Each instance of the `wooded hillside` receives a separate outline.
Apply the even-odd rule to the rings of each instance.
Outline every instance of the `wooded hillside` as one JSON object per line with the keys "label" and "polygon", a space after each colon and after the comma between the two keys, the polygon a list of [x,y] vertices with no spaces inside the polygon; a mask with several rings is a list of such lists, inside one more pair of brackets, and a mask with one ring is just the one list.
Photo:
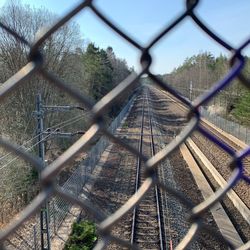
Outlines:
{"label": "wooded hillside", "polygon": [[[106,49],[100,48],[96,45],[81,38],[79,25],[73,22],[68,22],[45,41],[41,48],[41,52],[44,57],[44,68],[51,72],[70,85],[86,95],[95,103],[129,75],[132,70],[128,66],[125,60],[118,58],[115,54],[111,46]],[[53,129],[61,128],[61,132],[68,132],[85,131],[88,127],[89,117],[87,109],[75,101],[66,93],[58,89],[37,73],[17,88],[6,98],[0,104],[1,127],[0,134],[23,147],[34,155],[38,155],[38,137],[35,136],[37,132],[37,120],[34,114],[36,107],[36,95],[41,93],[43,105],[57,106],[62,105],[81,106],[82,110],[76,109],[65,112],[52,112],[44,115],[44,130],[53,127]],[[1,184],[0,201],[3,212],[14,213],[19,210],[31,200],[38,190],[37,180],[38,176],[31,166],[15,156],[0,148],[0,180]],[[53,23],[58,17],[44,8],[35,9],[18,1],[12,0],[0,10],[1,20],[5,25],[15,31],[32,44],[39,29]],[[29,48],[3,29],[0,29],[0,84],[2,84],[24,66],[28,61]],[[45,141],[46,159],[48,163],[57,157],[80,136],[65,139],[53,138]],[[128,94],[119,99],[119,103],[115,104],[106,115],[107,124],[116,116],[129,96]],[[5,213],[1,218],[9,218]]]}
{"label": "wooded hillside", "polygon": [[[184,95],[190,99],[193,99],[210,88],[213,84],[221,79],[229,72],[230,64],[229,60],[226,56],[222,55],[215,57],[209,52],[204,52],[186,59],[181,66],[177,67],[169,74],[161,76],[165,81],[179,90]],[[219,110],[220,115],[225,116],[230,119],[237,120],[238,122],[250,125],[250,110],[248,105],[246,105],[250,99],[250,93],[236,78],[230,85],[230,86],[223,90],[214,97],[213,101],[206,105],[210,106],[213,105],[215,110]],[[245,56],[246,62],[244,70],[245,75],[250,75],[250,58]]]}

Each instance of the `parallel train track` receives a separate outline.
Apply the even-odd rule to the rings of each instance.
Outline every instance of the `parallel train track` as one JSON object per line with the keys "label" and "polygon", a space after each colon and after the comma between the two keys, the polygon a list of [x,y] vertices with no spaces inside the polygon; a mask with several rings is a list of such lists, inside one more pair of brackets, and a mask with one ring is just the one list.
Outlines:
{"label": "parallel train track", "polygon": [[[134,232],[131,237],[131,243],[137,243],[137,245],[144,249],[164,249],[166,246],[166,242],[163,237],[162,240],[160,236],[165,234],[159,232],[160,226],[154,226],[154,230],[151,226],[154,225],[157,225],[157,221],[152,222],[151,218],[155,218],[159,216],[158,224],[160,225],[164,223],[160,221],[161,214],[156,212],[161,207],[157,205],[153,210],[149,206],[148,199],[143,200],[134,211],[134,218],[133,222],[134,228],[132,231]],[[148,109],[149,123],[147,131],[150,131],[151,156],[155,154],[154,143],[154,137],[152,129],[152,125],[151,116]],[[241,204],[237,208],[243,215],[243,217],[247,220],[249,216],[249,209],[247,208],[239,197],[236,197]],[[234,243],[240,245],[242,244],[241,236],[237,232],[237,230],[232,223],[231,225],[232,229],[236,236]],[[143,141],[145,112],[144,107],[142,111],[141,136],[141,142]],[[142,144],[140,144],[139,150],[148,156],[149,156],[148,149],[143,148]],[[142,214],[148,218],[147,222],[151,225],[150,227],[147,228],[143,222],[145,223],[145,217],[141,216],[140,218],[140,213]],[[154,195],[152,191],[148,194],[148,198],[152,201]],[[139,183],[145,181],[139,174],[138,181]],[[175,100],[176,104],[183,109],[185,108]],[[202,120],[202,123],[206,124],[210,125],[205,120]],[[138,219],[139,222],[136,221],[136,214],[139,214]],[[220,176],[219,178],[222,179],[224,178],[218,173],[216,174]],[[206,178],[209,178],[204,176],[204,182],[206,182]],[[235,195],[230,193],[230,198]],[[227,181],[222,181],[221,187],[225,182]],[[157,204],[156,198],[153,203]],[[170,249],[172,249],[172,245],[170,243]],[[143,210],[140,211],[140,205]],[[143,102],[143,108],[144,106],[145,99]],[[162,227],[164,232],[164,224]],[[157,241],[159,245],[157,248]],[[187,148],[191,151],[190,147]],[[230,220],[226,215],[227,219]],[[212,128],[215,130],[217,128]],[[141,235],[143,237],[140,239]],[[219,131],[216,132],[219,133]]]}
{"label": "parallel train track", "polygon": [[[153,187],[146,195],[133,211],[131,218],[127,223],[130,227],[124,226],[129,232],[130,242],[136,245],[142,249],[171,249],[174,247],[168,237],[171,237],[170,232],[174,235],[173,230],[175,225],[171,225],[171,230],[167,230],[168,225],[165,223],[167,214],[162,205],[165,201],[160,191],[157,187]],[[157,126],[157,116],[153,109],[163,108],[164,99],[157,107],[151,108],[152,102],[156,99],[153,95],[149,94],[145,91],[140,105],[141,117],[140,132],[135,136],[139,136],[138,150],[148,157],[150,157],[158,152],[159,148],[159,143],[155,142],[159,134],[156,128]],[[137,158],[137,170],[135,180],[135,184],[134,192],[136,192],[145,179],[142,172],[145,170],[145,165],[140,158]],[[183,237],[181,234],[177,236],[179,241]],[[176,100],[172,99],[176,104],[182,106]],[[176,208],[176,203],[171,206]],[[159,178],[162,174],[159,170]],[[199,249],[197,246],[193,249]],[[179,217],[177,221],[180,221]],[[175,241],[175,245],[177,245]]]}
{"label": "parallel train track", "polygon": [[[243,150],[247,145],[243,142],[212,124],[205,119],[201,118],[201,124],[207,131],[227,145],[235,151]],[[248,197],[247,192],[248,188],[246,184],[243,188],[247,194],[238,193],[243,197],[239,197],[237,194],[237,186],[235,192],[233,191],[228,192],[227,195],[243,218],[245,219],[246,223],[250,225],[250,212],[248,204]],[[208,168],[213,177],[220,187],[224,187],[227,183],[226,179],[228,178],[223,176],[224,174],[222,170],[220,169],[220,165],[216,165],[215,168],[212,163],[207,159],[206,160],[209,166]],[[187,148],[194,158],[198,156],[197,155],[194,148],[197,147],[197,151],[200,146],[195,144],[198,143],[198,138],[197,136],[195,143],[190,137],[185,144]],[[179,107],[179,109],[186,113],[187,113],[188,109],[176,99],[168,94],[164,91],[159,91],[162,93]],[[249,169],[250,163],[249,159],[244,159],[245,174],[250,174]],[[206,151],[206,146],[202,148],[205,149],[204,155]],[[192,135],[192,137],[196,137],[196,135]],[[194,145],[192,149],[190,145]],[[207,174],[203,172],[204,176]],[[209,179],[207,176],[204,178]],[[205,155],[204,156],[206,159]]]}
{"label": "parallel train track", "polygon": [[[204,118],[201,118],[201,120],[200,124],[213,135],[224,143],[229,147],[235,151],[239,151],[247,147],[247,144],[230,134],[229,134],[216,126]],[[161,91],[161,92],[174,102],[182,111],[187,112],[189,109],[184,105],[178,101],[175,97],[171,96],[167,93],[165,91]],[[250,157],[246,157],[244,160],[245,172],[246,175],[250,176]]]}
{"label": "parallel train track", "polygon": [[[164,235],[165,235],[164,228],[162,211],[161,206],[160,196],[158,187],[155,187],[148,192],[146,196],[134,210],[133,215],[131,231],[131,243],[135,243],[137,245],[141,248],[146,249],[159,249],[163,250],[166,249]],[[141,132],[139,144],[139,151],[145,155],[149,157],[155,154],[155,150],[153,133],[151,117],[149,109],[145,110],[145,101],[148,107],[148,96],[144,94],[143,101],[142,109]],[[140,185],[144,182],[145,178],[143,175],[143,167],[145,171],[144,163],[142,162],[141,158],[137,158],[137,166],[135,188],[136,193]],[[144,132],[146,120],[146,115],[148,119],[147,126],[147,132],[149,129],[150,133],[149,138],[144,139]],[[147,115],[145,114],[147,111]]]}

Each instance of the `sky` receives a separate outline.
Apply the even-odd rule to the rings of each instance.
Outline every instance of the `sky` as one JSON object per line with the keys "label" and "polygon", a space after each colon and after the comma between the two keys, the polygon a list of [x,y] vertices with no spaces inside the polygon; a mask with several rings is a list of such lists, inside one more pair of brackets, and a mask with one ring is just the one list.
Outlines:
{"label": "sky", "polygon": [[[180,13],[184,10],[185,4],[185,0],[95,0],[96,5],[100,9],[113,21],[117,24],[138,42],[144,46],[148,44],[152,39],[156,35]],[[170,73],[176,67],[182,64],[186,58],[199,53],[207,51],[216,56],[221,54],[229,55],[229,53],[219,45],[213,41],[205,34],[188,18],[162,39],[157,44],[151,51],[153,57],[152,72],[158,74]],[[234,46],[238,46],[250,36],[250,0],[201,0],[196,12],[204,21],[224,39]],[[96,17],[94,13],[87,9],[79,13],[73,20],[79,24],[83,38],[94,43],[99,47],[104,48],[111,46],[118,57],[125,59],[130,67],[133,66],[137,71],[141,69],[139,64],[140,56],[139,51],[122,38],[117,35],[101,21]],[[24,3],[36,7],[44,7],[60,16],[66,13],[78,3],[82,1],[76,0],[20,0]],[[5,3],[10,0],[0,0],[0,7]],[[250,47],[244,51],[246,55],[250,55]]]}

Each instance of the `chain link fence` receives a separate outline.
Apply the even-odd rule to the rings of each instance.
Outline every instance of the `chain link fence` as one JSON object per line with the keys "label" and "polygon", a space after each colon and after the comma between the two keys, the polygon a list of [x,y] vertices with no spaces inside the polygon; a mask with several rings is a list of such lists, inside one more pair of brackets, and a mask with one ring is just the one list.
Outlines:
{"label": "chain link fence", "polygon": [[[218,114],[209,112],[206,108],[201,107],[200,111],[202,116],[206,118],[206,119],[214,124],[218,127],[227,132],[233,135],[237,138],[250,145],[250,141],[249,128],[238,123],[227,119],[222,117]],[[207,92],[207,90],[193,89],[191,93],[189,87],[185,89],[180,87],[177,87],[178,91],[183,95],[190,100],[193,100],[200,95],[205,92]],[[230,99],[229,94],[225,97],[225,100]],[[226,105],[226,103],[224,100],[224,105]]]}
{"label": "chain link fence", "polygon": [[201,111],[202,116],[204,116],[207,120],[211,122],[223,130],[233,135],[237,138],[248,144],[250,144],[250,136],[249,132],[250,132],[249,128],[241,125],[241,124],[231,121],[228,120],[218,115],[209,113],[206,109],[202,108]]}
{"label": "chain link fence", "polygon": [[[199,5],[199,0],[187,0],[183,13],[176,17],[172,23],[167,24],[161,32],[152,39],[146,47],[140,44],[129,36],[98,9],[94,0],[86,0],[77,5],[58,21],[48,28],[40,31],[34,43],[26,40],[13,30],[5,26],[0,20],[0,28],[8,32],[11,36],[29,49],[29,62],[14,75],[2,84],[0,91],[0,100],[6,99],[11,92],[35,74],[39,75],[68,94],[77,101],[87,107],[93,115],[90,128],[86,132],[78,141],[48,166],[44,169],[39,159],[26,152],[8,140],[0,138],[0,145],[4,148],[17,154],[32,165],[37,171],[41,172],[41,190],[31,204],[26,207],[19,218],[0,231],[0,249],[4,248],[4,241],[19,228],[30,218],[37,213],[44,202],[54,196],[60,197],[72,204],[76,204],[100,221],[98,228],[100,239],[95,248],[100,249],[106,246],[109,240],[127,246],[131,244],[113,236],[110,232],[114,225],[140,202],[143,196],[153,185],[157,185],[164,192],[174,195],[181,203],[190,208],[190,215],[191,227],[185,236],[180,242],[176,249],[186,249],[199,231],[203,230],[210,234],[211,230],[202,223],[202,215],[207,211],[217,202],[223,199],[226,193],[241,180],[250,183],[249,176],[244,175],[244,168],[243,159],[250,154],[250,148],[248,147],[236,153],[200,126],[200,116],[199,107],[209,101],[223,89],[231,83],[234,78],[238,78],[249,89],[249,80],[242,72],[245,62],[243,51],[250,43],[250,39],[246,40],[242,45],[237,48],[225,41],[205,24],[196,13],[196,9]],[[107,26],[108,26],[123,39],[129,43],[135,50],[139,50],[141,54],[141,71],[137,74],[133,73],[96,103],[83,94],[43,67],[43,59],[45,55],[40,50],[45,42],[61,27],[77,14],[86,10],[89,10]],[[139,189],[140,197],[136,193],[132,198],[113,214],[107,218],[94,204],[80,199],[72,192],[78,192],[82,183],[71,192],[70,187],[65,188],[56,186],[54,182],[56,176],[73,157],[89,144],[94,137],[100,133],[112,140],[143,160],[146,159],[147,177],[143,186],[143,190]],[[120,96],[128,92],[145,74],[163,89],[173,95],[181,102],[189,107],[189,122],[178,137],[170,143],[152,158],[148,159],[140,154],[137,149],[133,148],[114,136],[113,131],[108,129],[104,121],[104,115]],[[151,72],[151,49],[172,30],[183,23],[187,18],[191,19],[198,27],[212,39],[231,53],[231,67],[227,75],[220,81],[215,83],[211,89],[190,102],[171,86],[164,82]],[[205,136],[216,143],[232,157],[233,172],[226,186],[219,190],[209,199],[196,206],[191,205],[187,197],[185,198],[170,185],[163,183],[153,175],[155,169],[168,155],[185,141],[196,128]],[[86,177],[75,175],[70,178],[78,182]],[[223,238],[224,243],[233,248],[230,242]],[[240,249],[249,249],[249,242]],[[89,164],[95,164],[91,157]],[[61,218],[57,218],[58,222],[62,220],[64,211]],[[137,246],[130,246],[136,250]]]}
{"label": "chain link fence", "polygon": [[[75,197],[79,197],[82,192],[84,186],[91,177],[93,171],[95,167],[100,159],[102,154],[107,147],[111,143],[108,139],[102,136],[98,141],[92,148],[88,154],[88,157],[80,163],[80,164],[70,177],[61,187],[64,190],[68,192]],[[48,202],[49,220],[50,237],[52,238],[56,235],[58,230],[68,214],[72,207],[72,203],[66,202],[68,201],[60,197],[54,197]],[[41,249],[40,238],[41,238],[40,231],[40,220],[39,216],[35,216],[32,225],[32,230],[29,232],[26,231],[26,239],[29,239],[29,243],[24,239],[19,247],[21,249]],[[113,134],[121,124],[122,120],[125,119],[134,100],[135,96],[132,97],[125,106],[116,118],[112,122],[108,129]],[[75,216],[80,216],[80,212],[79,214]]]}

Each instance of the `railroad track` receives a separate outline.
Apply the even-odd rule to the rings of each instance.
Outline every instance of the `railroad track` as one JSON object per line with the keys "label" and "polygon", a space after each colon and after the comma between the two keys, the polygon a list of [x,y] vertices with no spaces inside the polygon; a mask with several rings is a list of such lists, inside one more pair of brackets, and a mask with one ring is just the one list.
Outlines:
{"label": "railroad track", "polygon": [[[128,232],[128,237],[131,242],[137,245],[142,249],[173,249],[185,235],[186,231],[180,227],[184,227],[181,220],[180,213],[183,214],[182,210],[178,208],[179,203],[174,201],[172,197],[167,197],[165,192],[162,194],[158,188],[153,187],[136,207],[127,220],[122,226],[122,230]],[[147,94],[145,89],[143,96],[137,103],[138,105],[137,109],[140,114],[141,120],[137,123],[130,126],[137,127],[140,121],[140,131],[133,129],[137,133],[132,132],[119,133],[116,135],[123,137],[128,137],[126,140],[131,136],[131,142],[133,141],[142,153],[148,157],[150,157],[159,151],[162,144],[161,138],[166,137],[166,130],[162,129],[163,126],[160,121],[156,110],[161,108],[164,113],[164,106],[163,108],[164,99],[157,98],[151,93]],[[145,166],[139,157],[136,162],[129,164],[133,166],[137,164],[136,178],[134,190],[130,192],[130,187],[128,186],[126,191],[130,194],[136,192],[145,179],[143,173]],[[159,180],[167,171],[167,181],[174,181],[174,177],[170,170],[168,168],[162,169],[159,164],[158,168],[159,172]],[[184,120],[183,119],[175,120],[171,117],[165,117],[173,126],[175,123],[182,124]],[[173,139],[175,132],[168,133],[169,140]],[[200,249],[198,244],[188,249]],[[114,187],[114,183],[111,179],[110,190]],[[127,196],[119,203],[123,204],[127,200]],[[128,166],[124,166],[124,172],[128,171]],[[114,150],[121,151],[122,149],[115,147]],[[119,183],[124,176],[119,176]],[[133,155],[131,157],[126,161],[132,161]],[[109,166],[105,171],[111,171]],[[179,228],[175,226],[180,222]],[[159,103],[155,107],[153,103]],[[131,120],[135,120],[135,116],[133,116]],[[178,187],[179,183],[177,181],[176,186]],[[175,211],[179,209],[179,214]],[[164,139],[165,143],[169,142]],[[105,193],[113,193],[108,191]],[[168,207],[166,210],[166,202]],[[164,203],[165,209],[162,207]],[[171,239],[173,237],[173,245]],[[115,247],[114,249],[119,249]]]}
{"label": "railroad track", "polygon": [[[157,206],[155,187],[150,190],[131,213],[122,222],[123,231],[120,236],[134,244],[135,244],[141,249],[170,249],[176,247],[180,241],[185,235],[190,225],[185,219],[185,211],[180,203],[172,197],[164,197],[165,192],[158,194],[159,198],[159,205]],[[117,135],[127,140],[127,142],[136,143],[140,152],[149,157],[150,157],[163,146],[163,142],[167,143],[172,140],[175,133],[172,132],[168,134],[169,140],[165,140],[167,130],[173,128],[176,124],[175,117],[167,114],[164,110],[163,104],[167,100],[158,95],[154,95],[153,91],[147,95],[144,90],[144,95],[136,100],[137,108],[132,113],[139,113],[137,123],[133,123],[135,116],[131,120],[134,128],[124,133],[129,133],[122,136],[122,131]],[[143,171],[145,166],[141,160],[137,158],[137,172],[129,178],[136,178],[131,183],[136,183],[134,190],[127,192],[131,194],[135,193],[144,181]],[[159,180],[163,175],[167,176],[166,181],[176,189],[179,189],[179,179],[174,186],[175,170],[173,167],[173,174],[166,164],[162,172],[160,164],[157,169],[159,170]],[[193,242],[189,249],[203,249],[203,241]],[[210,247],[209,249],[213,249],[215,245],[220,245],[220,243],[214,241],[213,236],[211,242],[207,243]],[[161,109],[166,119],[164,124],[161,123],[161,114],[156,112],[158,108]],[[190,196],[188,183],[191,181],[182,179],[181,182],[185,182],[187,187],[187,196]],[[177,120],[181,127],[184,120],[181,118]],[[124,200],[119,202],[122,204],[127,201],[128,197],[124,197]],[[238,243],[243,244],[239,235]],[[175,167],[178,167],[179,162],[175,162]],[[152,110],[147,109],[146,106],[150,106]],[[111,249],[121,249],[115,246]],[[172,246],[170,243],[171,238],[173,242]],[[225,245],[221,248],[215,249],[224,249]],[[170,124],[169,129],[166,124]],[[163,136],[158,136],[161,132]],[[183,161],[180,157],[178,161]],[[162,208],[164,203],[165,210]],[[151,103],[148,105],[149,99]],[[196,197],[199,194],[195,193]],[[203,181],[207,183],[206,179]],[[219,211],[222,210],[220,206]],[[162,235],[162,241],[160,235]],[[158,219],[159,214],[160,220]]]}
{"label": "railroad track", "polygon": [[[123,232],[118,233],[119,229],[115,228],[113,233],[128,241],[137,245],[142,249],[173,249],[184,236],[188,228],[188,224],[185,219],[185,215],[181,204],[171,196],[155,187],[151,187],[151,189],[140,203],[122,222]],[[115,134],[136,148],[149,158],[160,150],[163,144],[162,139],[164,136],[161,131],[161,127],[155,116],[155,110],[151,108],[151,103],[154,98],[149,92],[148,95],[145,87],[144,94],[139,94],[125,127],[129,129],[122,129]],[[131,158],[129,166],[134,163],[138,171],[130,170],[130,183],[136,187],[132,190],[126,189],[132,196],[145,180],[143,173],[145,165],[138,157],[135,162]],[[178,184],[174,180],[172,167],[169,162],[165,163],[157,167],[158,177],[163,183],[167,182],[177,188]],[[172,138],[176,135],[170,130],[167,135]],[[125,198],[120,203],[125,203],[129,197]],[[108,249],[121,249],[116,246]],[[198,247],[190,249],[200,249]]]}
{"label": "railroad track", "polygon": [[[227,183],[227,179],[230,174],[225,178],[224,173],[220,167],[220,163],[214,166],[206,156],[208,152],[207,145],[201,148],[205,151],[203,155],[200,149],[201,147],[198,138],[194,142],[190,137],[184,145],[186,146],[186,152],[192,156],[194,160],[193,162],[198,163],[199,161],[198,167],[202,173],[203,177],[203,182],[207,182],[207,186],[211,188],[212,192],[210,193],[212,196],[214,188],[210,183],[209,178],[203,170],[201,164],[206,168],[212,177],[218,184],[219,187],[223,188]],[[224,143],[225,143],[234,150],[238,151],[248,146],[242,142],[238,139],[231,135],[223,131],[204,119],[201,120],[201,125],[207,130]],[[232,190],[227,193],[228,197],[241,215],[245,220],[245,224],[249,226],[250,224],[250,212],[249,208],[246,204],[248,198],[247,191],[248,186],[241,183],[241,189],[245,190],[246,194],[244,196],[244,192],[238,192],[243,195],[240,197]],[[163,94],[178,106],[183,112],[187,113],[187,108],[183,105],[179,103],[176,99],[163,92]],[[232,222],[231,223],[231,227],[235,234],[237,239],[235,243],[239,247],[243,242]],[[249,160],[245,158],[245,168],[248,168],[249,164]],[[249,240],[249,236],[249,235],[247,231],[246,236],[242,236],[245,240]],[[236,192],[239,188],[239,184],[236,188]],[[192,137],[197,137],[197,135],[192,135]],[[222,153],[227,157],[228,157],[223,151]],[[213,148],[215,151],[220,149]],[[230,221],[231,217],[226,220]],[[193,166],[189,166],[190,170]],[[249,174],[249,170],[245,172]],[[226,234],[226,238],[230,238]],[[221,225],[221,226],[223,230],[223,225]],[[247,247],[243,249],[248,249]],[[226,210],[227,215],[227,207]]]}
{"label": "railroad track", "polygon": [[[211,123],[206,120],[203,119],[201,122],[202,126],[205,128],[216,137],[220,140],[227,144],[230,148],[236,152],[242,150],[247,147],[247,144],[246,144],[237,138],[225,132]],[[243,161],[244,163],[245,174],[248,176],[250,176],[250,157],[245,157]]]}
{"label": "railroad track", "polygon": [[[157,186],[156,186],[150,190],[142,201],[137,205],[133,211],[132,225],[131,230],[131,243],[138,245],[141,249],[159,249],[163,250],[166,249],[165,238],[164,240],[165,232],[162,213],[160,197],[160,192]],[[139,143],[139,151],[145,155],[149,157],[155,154],[154,139],[153,135],[152,122],[150,112],[148,107],[145,111],[145,106],[148,105],[148,98],[147,94],[144,94],[143,99],[141,119],[141,133]],[[135,183],[135,191],[136,193],[140,186],[145,180],[143,173],[145,166],[140,157],[137,160],[137,167]],[[150,131],[150,136],[144,137],[144,133],[145,127],[147,131]],[[146,123],[146,116],[148,120]]]}
{"label": "railroad track", "polygon": [[[207,120],[203,118],[201,118],[200,125],[207,130],[211,134],[219,140],[221,141],[229,147],[236,152],[245,149],[248,145],[234,136],[224,131],[213,124]],[[165,95],[177,105],[183,112],[187,113],[189,110],[186,106],[179,102],[175,97],[171,96],[167,93],[164,91],[159,91]],[[250,155],[249,157],[245,157],[243,161],[244,165],[244,171],[245,175],[250,176]]]}

